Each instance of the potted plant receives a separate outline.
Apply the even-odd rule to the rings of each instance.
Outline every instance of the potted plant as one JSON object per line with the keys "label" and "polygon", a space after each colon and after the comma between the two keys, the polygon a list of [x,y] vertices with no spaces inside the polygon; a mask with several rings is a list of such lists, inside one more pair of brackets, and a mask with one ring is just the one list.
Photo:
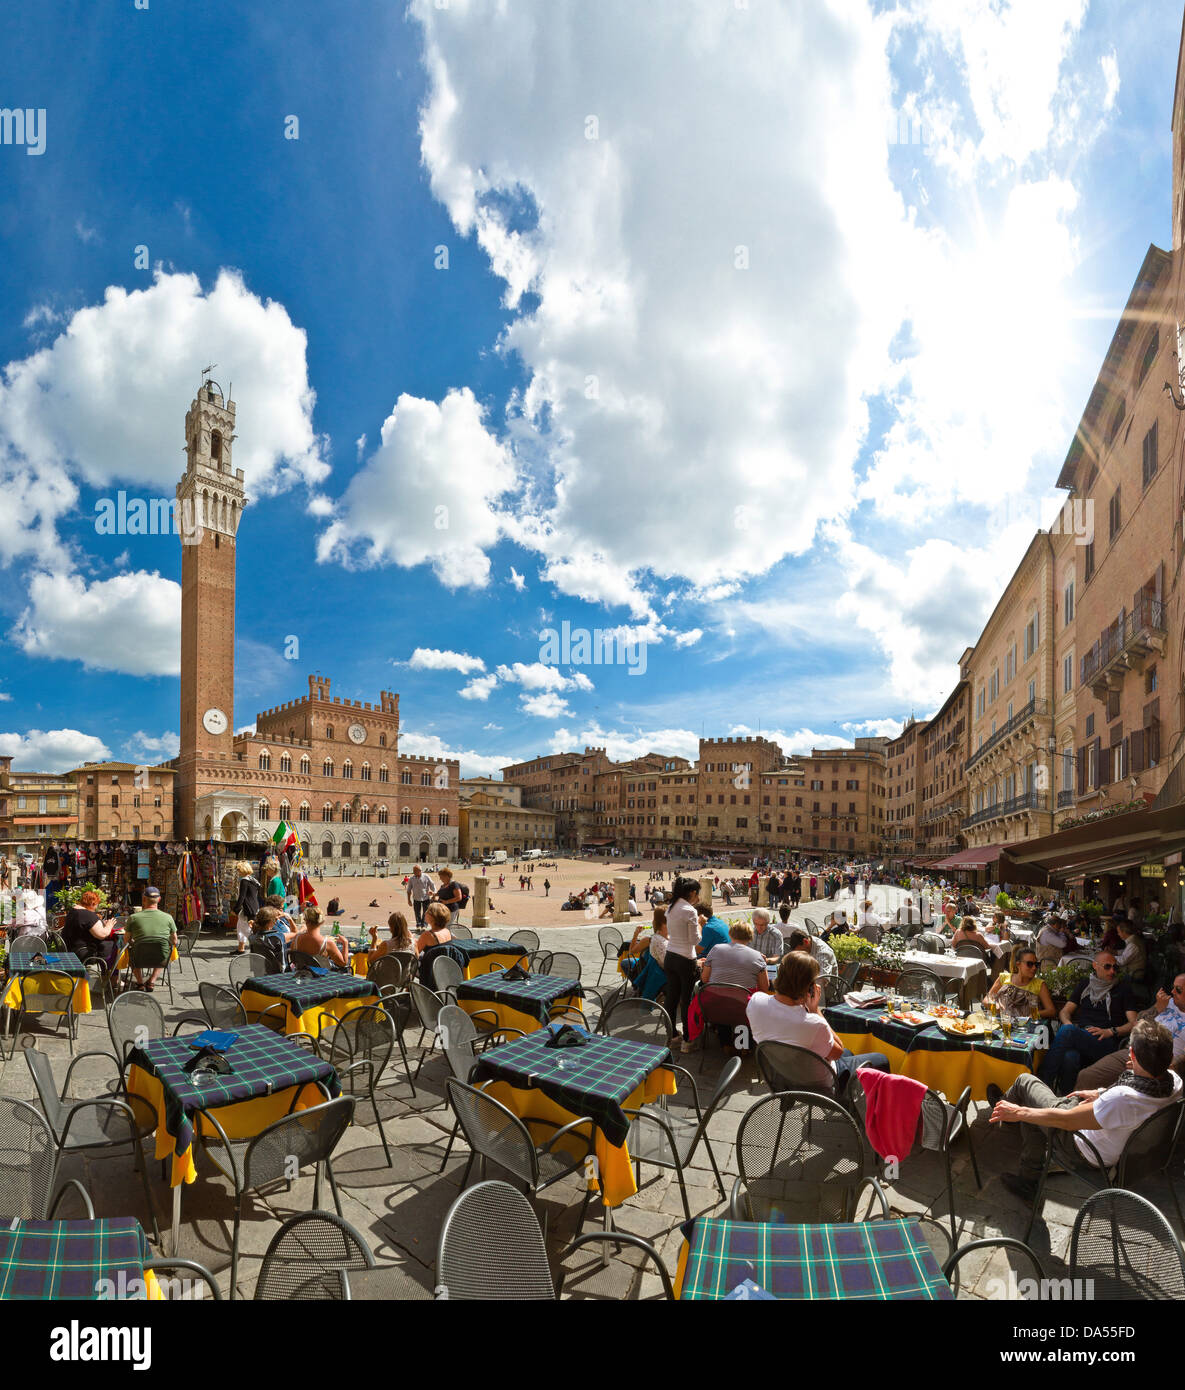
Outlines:
{"label": "potted plant", "polygon": [[877,946],[863,937],[853,933],[848,933],[831,937],[828,943],[836,957],[837,963],[842,967],[854,961],[863,962],[863,968],[857,977],[858,981],[867,977],[877,955]]}
{"label": "potted plant", "polygon": [[1040,977],[1045,983],[1056,1007],[1059,1012],[1069,998],[1079,980],[1090,974],[1090,967],[1083,962],[1072,962],[1067,964],[1049,965],[1040,971]]}
{"label": "potted plant", "polygon": [[91,881],[60,888],[56,893],[57,909],[61,914],[78,905],[84,893],[93,892],[98,896],[99,901],[95,910],[103,917],[110,915],[111,905],[107,891]]}
{"label": "potted plant", "polygon": [[1014,907],[1013,899],[1006,893],[1002,891],[996,895],[995,905],[997,909],[1007,912]]}

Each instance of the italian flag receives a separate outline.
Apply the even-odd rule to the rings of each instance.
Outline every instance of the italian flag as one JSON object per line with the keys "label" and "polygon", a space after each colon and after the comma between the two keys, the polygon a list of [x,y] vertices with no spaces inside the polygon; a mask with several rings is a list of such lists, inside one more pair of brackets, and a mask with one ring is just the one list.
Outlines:
{"label": "italian flag", "polygon": [[293,865],[302,857],[302,853],[299,839],[294,829],[285,821],[280,821],[273,833],[272,840],[273,848],[278,852],[289,852],[293,857]]}

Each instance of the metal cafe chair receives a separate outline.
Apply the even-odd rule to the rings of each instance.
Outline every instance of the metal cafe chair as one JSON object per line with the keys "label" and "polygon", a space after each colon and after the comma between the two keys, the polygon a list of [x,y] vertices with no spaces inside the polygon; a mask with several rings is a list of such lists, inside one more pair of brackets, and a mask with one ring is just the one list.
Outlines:
{"label": "metal cafe chair", "polygon": [[462,1192],[446,1213],[439,1237],[436,1267],[438,1285],[449,1301],[552,1301],[556,1297],[543,1230],[528,1198],[508,1183],[494,1180],[480,1182]]}
{"label": "metal cafe chair", "polygon": [[1072,1232],[1069,1261],[1071,1280],[1091,1281],[1096,1299],[1153,1301],[1185,1299],[1185,1250],[1165,1215],[1147,1199],[1123,1189],[1105,1189],[1090,1196],[1079,1210]]}
{"label": "metal cafe chair", "polygon": [[625,944],[625,939],[622,933],[616,926],[608,925],[599,928],[597,934],[598,946],[602,954],[596,985],[600,985],[606,967],[612,963],[615,968],[622,948]]}
{"label": "metal cafe chair", "polygon": [[77,1180],[69,1179],[57,1188],[58,1156],[57,1141],[46,1117],[29,1102],[0,1095],[0,1220],[52,1220],[68,1188],[80,1194],[88,1220],[94,1220],[93,1204],[86,1190]]}
{"label": "metal cafe chair", "polygon": [[364,1237],[340,1215],[322,1211],[297,1214],[284,1223],[271,1241],[263,1258],[253,1297],[256,1301],[303,1301],[311,1299],[351,1300],[349,1273],[376,1269],[376,1263]]}
{"label": "metal cafe chair", "polygon": [[47,968],[34,974],[25,974],[20,977],[21,998],[14,1025],[12,1046],[9,1060],[13,1059],[24,1019],[32,1017],[50,1017],[55,1019],[54,1031],[56,1035],[63,1019],[66,1023],[70,1054],[73,1055],[76,1032],[76,1017],[73,1006],[73,996],[76,983],[75,978],[62,971]]}

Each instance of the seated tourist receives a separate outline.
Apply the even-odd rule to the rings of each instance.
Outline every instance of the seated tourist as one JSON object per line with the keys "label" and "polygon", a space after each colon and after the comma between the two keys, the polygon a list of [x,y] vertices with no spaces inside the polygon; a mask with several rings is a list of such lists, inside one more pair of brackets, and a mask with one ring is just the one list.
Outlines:
{"label": "seated tourist", "polygon": [[978,924],[971,918],[966,916],[961,919],[960,925],[954,933],[952,944],[956,947],[964,943],[969,943],[978,947],[987,954],[990,950],[989,944],[979,929]]}
{"label": "seated tourist", "polygon": [[907,896],[904,902],[896,911],[896,922],[900,925],[906,926],[921,923],[921,915],[919,909],[915,906],[912,896]]}
{"label": "seated tourist", "polygon": [[1018,946],[1013,950],[1010,970],[1002,971],[989,989],[986,998],[996,1003],[1002,1011],[1015,1016],[1022,1015],[1031,1017],[1034,1012],[1041,1018],[1052,1018],[1056,1011],[1053,1000],[1045,983],[1037,977],[1038,962],[1035,952],[1029,946]]}
{"label": "seated tourist", "polygon": [[1146,945],[1137,925],[1131,921],[1116,922],[1116,928],[1123,944],[1117,958],[1117,963],[1122,977],[1132,985],[1142,985],[1146,973],[1147,953]]}
{"label": "seated tourist", "polygon": [[[1168,989],[1159,990],[1154,1004],[1139,1014],[1138,1020],[1151,1019],[1167,1029],[1173,1041],[1173,1065],[1178,1068],[1185,1056],[1185,973],[1180,973],[1172,980]],[[1130,1051],[1128,1047],[1121,1047],[1080,1071],[1074,1084],[1076,1090],[1091,1089],[1112,1085],[1129,1066]]]}
{"label": "seated tourist", "polygon": [[67,951],[74,953],[82,960],[97,958],[102,960],[109,969],[114,965],[120,946],[119,938],[112,940],[115,929],[115,919],[104,920],[97,910],[100,902],[99,893],[92,891],[83,892],[77,904],[67,910],[61,934]]}
{"label": "seated tourist", "polygon": [[[162,952],[167,961],[167,952],[177,945],[177,930],[173,917],[160,910],[160,890],[154,887],[144,887],[142,895],[142,908],[126,919],[123,930],[128,943],[151,941],[160,943]],[[164,970],[164,959],[161,964],[152,967],[146,980],[140,967],[133,967],[134,987],[151,993]]]}
{"label": "seated tourist", "polygon": [[429,904],[424,913],[425,931],[418,936],[414,944],[414,949],[418,955],[430,947],[445,944],[453,939],[449,926],[451,915],[449,908],[442,903],[434,902]]}
{"label": "seated tourist", "polygon": [[857,916],[857,934],[875,944],[879,944],[883,931],[882,918],[874,911],[872,901],[865,899],[862,903]]}
{"label": "seated tourist", "polygon": [[1106,1165],[1117,1163],[1127,1141],[1140,1124],[1181,1095],[1182,1079],[1171,1067],[1174,1041],[1166,1028],[1151,1020],[1140,1020],[1131,1031],[1130,1070],[1124,1071],[1114,1084],[1104,1089],[1077,1090],[1060,1099],[1043,1080],[1027,1072],[1018,1077],[1004,1097],[998,1099],[998,1088],[988,1086],[988,1099],[994,1101],[991,1123],[1021,1123],[1022,1144],[1019,1174],[1004,1174],[1000,1180],[1008,1190],[1028,1203],[1034,1201],[1046,1151],[1046,1130],[1053,1129],[1053,1161],[1071,1171],[1094,1161],[1077,1134],[1088,1140]]}
{"label": "seated tourist", "polygon": [[310,905],[304,910],[302,927],[290,944],[290,949],[319,959],[323,959],[343,969],[349,969],[349,959],[348,946],[332,937],[323,935],[324,915],[319,908]]}
{"label": "seated tourist", "polygon": [[1092,974],[1078,982],[1061,1011],[1059,1027],[1037,1073],[1047,1087],[1066,1093],[1073,1088],[1082,1067],[1114,1052],[1120,1045],[1120,1040],[1132,1033],[1137,1020],[1135,1002],[1127,984],[1119,979],[1116,958],[1112,952],[1099,951],[1094,958]]}
{"label": "seated tourist", "polygon": [[943,907],[943,919],[939,927],[945,935],[953,935],[960,927],[963,918],[957,913],[955,902],[947,899]]}
{"label": "seated tourist", "polygon": [[818,962],[820,975],[838,976],[839,968],[835,954],[826,942],[811,935],[805,928],[795,927],[791,931],[786,943],[787,949],[791,951],[803,951],[808,953]]}
{"label": "seated tourist", "polygon": [[288,969],[287,949],[289,941],[294,940],[297,934],[294,930],[288,933],[281,925],[281,913],[272,905],[266,905],[257,911],[247,943],[250,951],[263,956],[271,963],[276,974]]}
{"label": "seated tourist", "polygon": [[660,918],[665,922],[665,911],[659,907],[654,907],[651,924],[647,925],[640,921],[635,927],[630,941],[620,954],[632,957],[640,957],[647,949],[654,930]]}
{"label": "seated tourist", "polygon": [[[732,1053],[737,1027],[747,1024],[746,1008],[748,996],[755,992],[768,992],[770,988],[766,962],[763,956],[752,947],[753,929],[747,922],[736,922],[729,927],[730,941],[726,944],[714,946],[703,961],[701,969],[701,990],[698,996],[705,1020],[716,1027],[722,1044],[728,1053]],[[738,1050],[748,1051],[747,1045]]]}
{"label": "seated tourist", "polygon": [[[784,951],[784,941],[782,929],[774,925],[770,912],[763,908],[757,908],[752,913],[753,931],[752,947],[770,963],[778,963]],[[783,922],[788,921],[790,914],[790,908],[783,902],[778,910],[780,915],[784,913]]]}
{"label": "seated tourist", "polygon": [[843,1046],[822,1014],[822,990],[818,983],[819,964],[810,954],[789,950],[780,963],[771,994],[755,992],[748,1001],[747,1016],[753,1043],[776,1041],[806,1048],[827,1061],[843,1084],[857,1067],[866,1066],[886,1072],[890,1070],[889,1060],[883,1054],[872,1053],[855,1056]]}
{"label": "seated tourist", "polygon": [[1068,948],[1069,940],[1065,925],[1060,919],[1051,914],[1046,916],[1043,925],[1033,941],[1039,963],[1047,963],[1057,964]]}
{"label": "seated tourist", "polygon": [[700,905],[697,909],[700,931],[700,943],[697,949],[697,955],[702,958],[715,946],[727,944],[729,940],[728,925],[724,920],[716,916],[711,907]]}
{"label": "seated tourist", "polygon": [[370,928],[371,940],[371,947],[368,953],[368,964],[396,952],[408,952],[414,949],[407,919],[403,913],[397,911],[390,914],[387,922],[389,934],[387,941],[377,942],[377,927]]}

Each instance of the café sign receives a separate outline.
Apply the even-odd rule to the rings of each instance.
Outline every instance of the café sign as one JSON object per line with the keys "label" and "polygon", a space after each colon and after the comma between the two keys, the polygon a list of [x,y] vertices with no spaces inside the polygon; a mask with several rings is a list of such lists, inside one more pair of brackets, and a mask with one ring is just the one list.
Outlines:
{"label": "caf\u00e9 sign", "polygon": [[1164,863],[1145,863],[1140,870],[1141,877],[1152,878],[1162,878],[1164,875]]}

